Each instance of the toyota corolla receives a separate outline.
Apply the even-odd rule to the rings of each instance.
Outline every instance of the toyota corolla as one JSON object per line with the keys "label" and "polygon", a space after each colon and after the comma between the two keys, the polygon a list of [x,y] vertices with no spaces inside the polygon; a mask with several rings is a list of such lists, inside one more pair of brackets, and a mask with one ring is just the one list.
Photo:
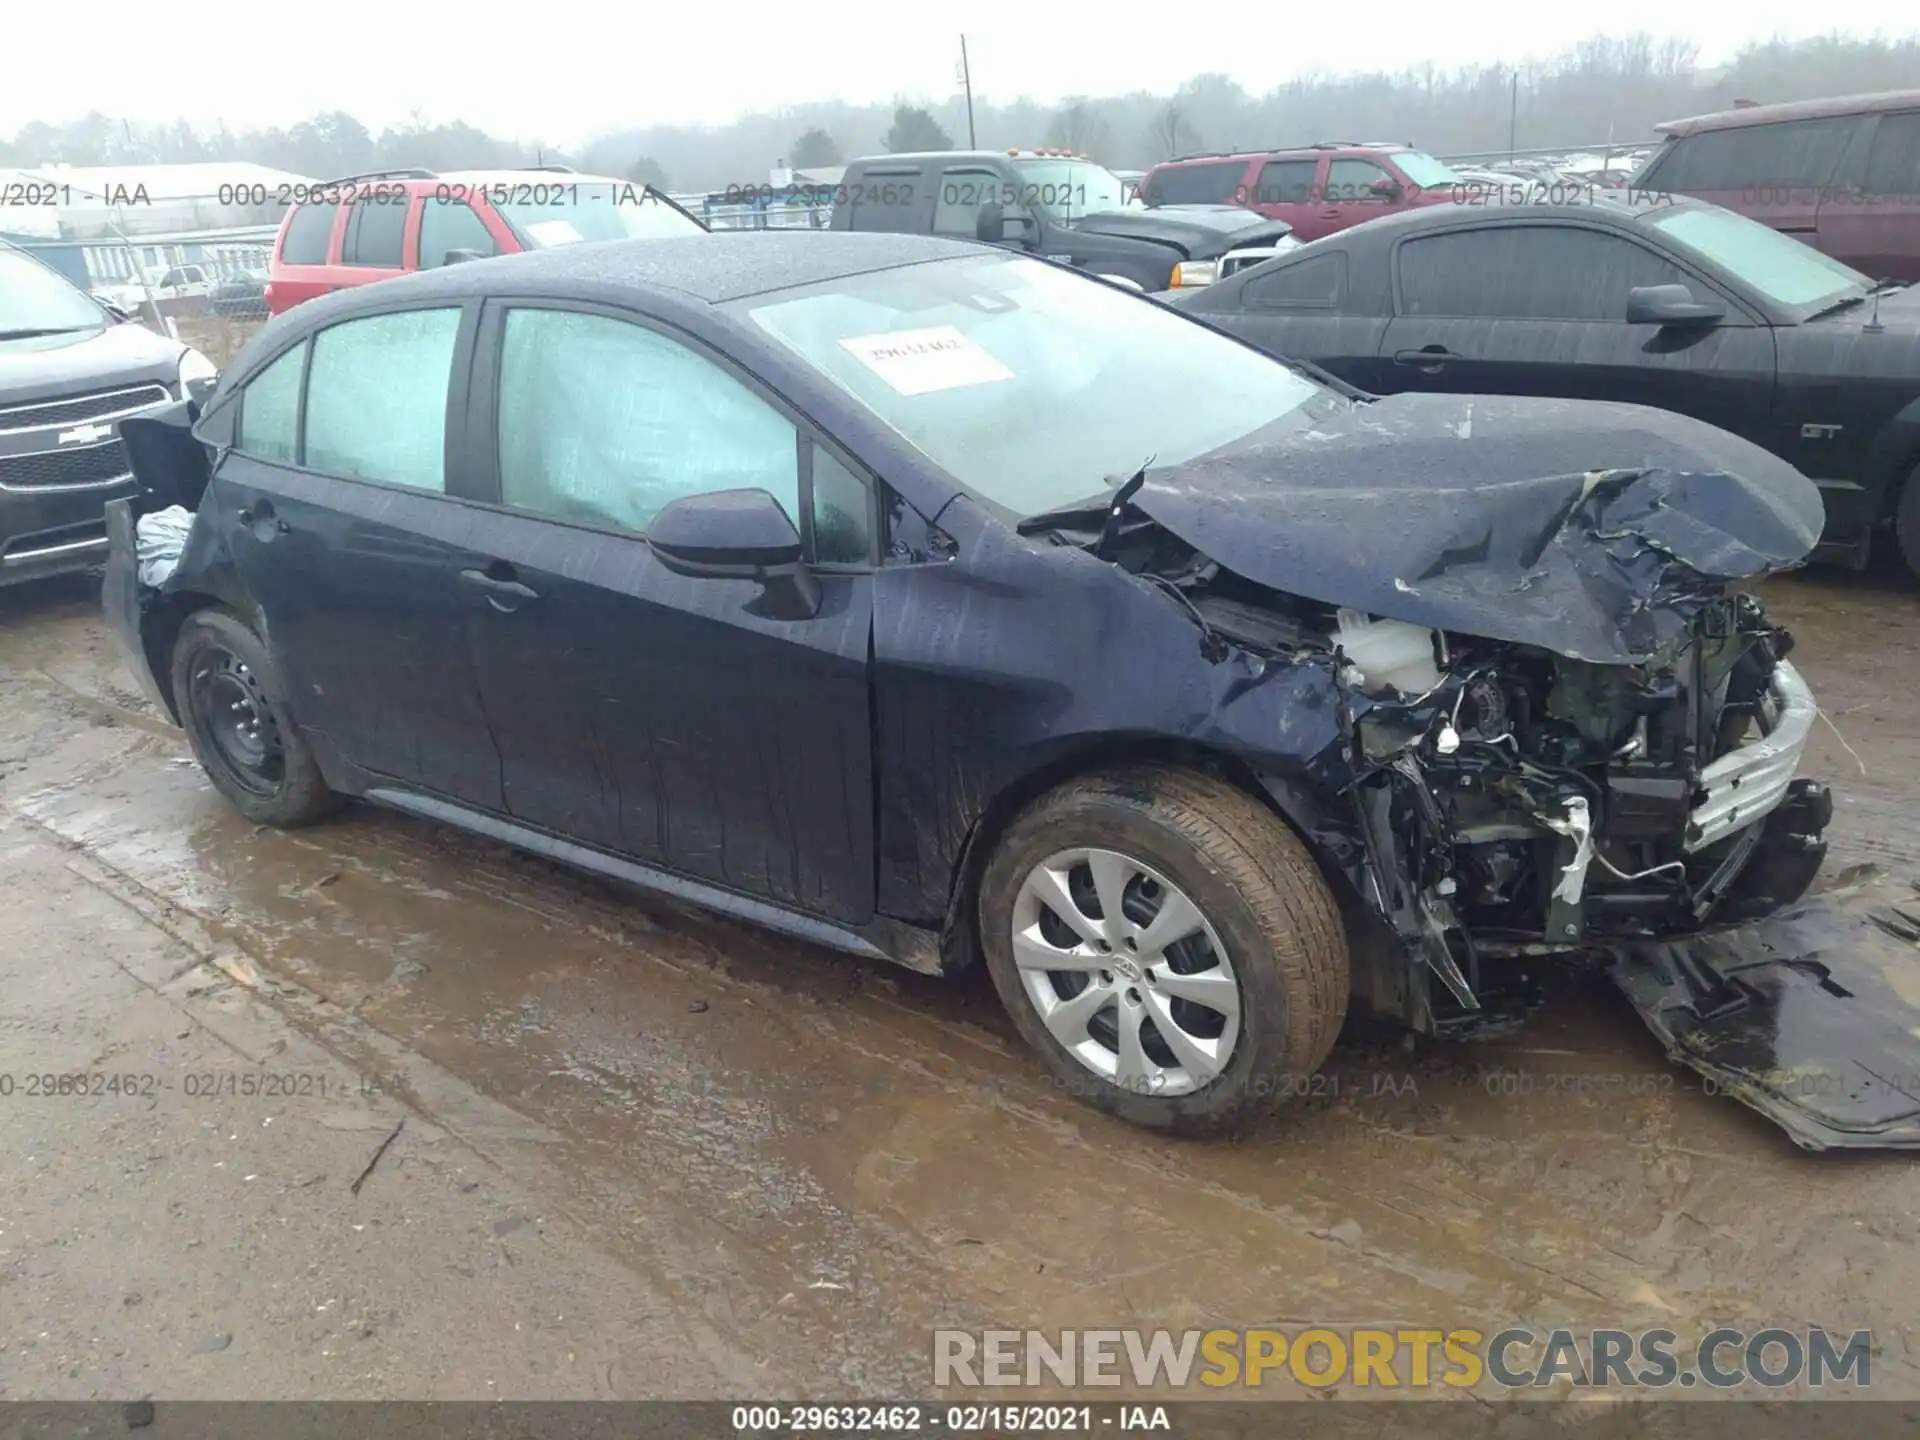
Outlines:
{"label": "toyota corolla", "polygon": [[[1018,1029],[1066,1088],[1141,1125],[1198,1134],[1238,1125],[1323,1064],[1353,1000],[1425,1033],[1466,1035],[1514,1020],[1541,965],[1607,952],[1649,974],[1648,950],[1798,901],[1822,861],[1829,794],[1795,772],[1816,704],[1750,582],[1803,561],[1822,527],[1816,489],[1786,462],[1706,424],[1635,406],[1417,395],[1374,400],[1159,305],[1030,257],[924,237],[749,233],[580,246],[451,267],[316,300],[272,322],[226,373],[205,407],[129,426],[142,495],[114,506],[106,606],[131,663],[231,804],[254,821],[302,826],[355,797],[432,818],[836,949],[940,975],[982,958]],[[140,544],[148,518],[192,513],[183,548]]]}

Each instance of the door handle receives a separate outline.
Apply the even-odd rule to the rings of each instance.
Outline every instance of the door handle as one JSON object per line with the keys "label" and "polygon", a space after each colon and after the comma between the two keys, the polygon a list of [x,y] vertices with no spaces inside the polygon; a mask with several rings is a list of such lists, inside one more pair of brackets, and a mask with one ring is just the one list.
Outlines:
{"label": "door handle", "polygon": [[1405,349],[1394,352],[1392,359],[1396,365],[1417,367],[1430,373],[1436,373],[1450,360],[1460,358],[1443,345],[1435,344],[1417,349]]}
{"label": "door handle", "polygon": [[498,578],[478,569],[465,569],[460,572],[460,581],[465,587],[482,595],[490,606],[503,613],[512,612],[538,599],[538,592],[515,580]]}

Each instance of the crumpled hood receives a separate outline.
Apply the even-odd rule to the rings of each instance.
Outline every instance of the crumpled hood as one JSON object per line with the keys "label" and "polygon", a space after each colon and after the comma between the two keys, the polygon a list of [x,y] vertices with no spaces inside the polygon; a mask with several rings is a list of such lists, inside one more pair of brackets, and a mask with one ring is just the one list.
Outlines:
{"label": "crumpled hood", "polygon": [[1357,406],[1330,419],[1150,473],[1133,502],[1142,512],[1230,571],[1280,592],[1455,632],[1526,644],[1597,663],[1632,663],[1648,658],[1684,631],[1695,610],[1728,584],[1799,564],[1818,541],[1825,514],[1817,488],[1785,460],[1704,422],[1641,406],[1522,398],[1404,394]]}

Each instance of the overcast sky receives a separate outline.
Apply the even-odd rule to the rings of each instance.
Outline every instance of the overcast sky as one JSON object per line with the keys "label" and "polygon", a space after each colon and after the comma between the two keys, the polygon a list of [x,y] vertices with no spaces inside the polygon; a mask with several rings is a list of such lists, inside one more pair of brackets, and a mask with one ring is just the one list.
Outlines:
{"label": "overcast sky", "polygon": [[[956,89],[957,12],[930,15],[901,0],[845,0],[837,6],[773,3],[760,10],[717,4],[616,4],[601,0],[538,0],[534,5],[390,4],[341,12],[337,23],[312,6],[171,7],[98,0],[78,10],[17,0],[4,22],[6,59],[0,62],[0,133],[11,134],[29,120],[69,120],[92,109],[141,121],[184,117],[199,125],[283,125],[327,108],[351,111],[376,131],[420,108],[431,121],[461,119],[502,137],[539,138],[567,146],[613,126],[724,121],[742,113],[833,95],[851,101],[943,97]],[[1399,70],[1429,60],[1442,67],[1546,57],[1595,32],[1681,34],[1700,43],[1704,64],[1724,62],[1747,40],[1828,32],[1904,34],[1920,27],[1912,0],[1751,0],[1694,9],[1663,0],[1614,0],[1601,7],[1493,0],[1473,8],[1391,0],[1349,5],[1143,4],[1081,20],[1031,0],[978,0],[964,10],[976,94],[1003,99],[1170,89],[1197,72],[1224,71],[1256,94],[1303,71]]]}

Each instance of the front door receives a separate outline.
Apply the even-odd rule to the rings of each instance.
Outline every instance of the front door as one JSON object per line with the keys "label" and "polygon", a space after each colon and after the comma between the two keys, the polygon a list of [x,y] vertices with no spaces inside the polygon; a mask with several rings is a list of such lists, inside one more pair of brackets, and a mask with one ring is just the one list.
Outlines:
{"label": "front door", "polygon": [[448,397],[462,334],[461,308],[398,311],[332,325],[259,372],[243,391],[234,447],[219,466],[211,495],[240,578],[256,603],[298,723],[313,736],[324,767],[338,760],[418,788],[496,810],[500,803],[499,765],[461,638],[465,615],[456,575],[472,559],[461,544],[475,513],[455,499],[462,476],[447,460]]}
{"label": "front door", "polygon": [[[474,534],[486,557],[467,577],[466,631],[501,760],[506,810],[523,823],[741,893],[857,925],[874,914],[873,787],[868,689],[871,594],[866,493],[861,482],[751,386],[705,353],[619,313],[491,303],[483,330],[474,444],[495,456],[497,505]],[[822,562],[822,607],[812,619],[788,620],[759,613],[760,585],[746,580],[681,577],[657,562],[644,537],[654,513],[678,497],[731,488],[764,488],[783,503]]]}
{"label": "front door", "polygon": [[1318,238],[1390,213],[1402,207],[1399,202],[1405,191],[1398,178],[1382,165],[1372,160],[1354,157],[1341,157],[1330,159],[1319,199],[1321,203],[1313,217],[1314,231],[1307,239]]}
{"label": "front door", "polygon": [[[1584,226],[1518,224],[1458,230],[1407,240],[1395,249],[1396,312],[1383,345],[1383,375],[1395,389],[1540,396],[1635,403],[1691,415],[1778,450],[1771,412],[1776,363],[1773,331],[1747,317],[1733,302],[1667,257],[1625,235]],[[1695,326],[1631,325],[1626,320],[1628,293],[1638,286],[1685,283],[1698,300],[1725,303],[1727,314],[1718,324]]]}

